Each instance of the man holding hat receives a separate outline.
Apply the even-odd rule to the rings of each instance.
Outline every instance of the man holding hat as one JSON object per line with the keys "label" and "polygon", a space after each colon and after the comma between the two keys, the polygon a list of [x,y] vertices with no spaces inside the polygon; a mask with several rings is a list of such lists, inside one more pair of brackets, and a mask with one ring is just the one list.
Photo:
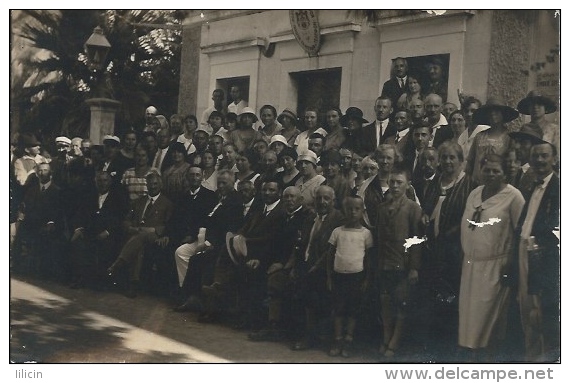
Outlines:
{"label": "man holding hat", "polygon": [[550,122],[546,118],[546,114],[550,114],[556,112],[557,108],[555,103],[549,98],[542,95],[537,91],[533,90],[523,99],[518,103],[517,108],[520,113],[526,115],[530,115],[531,119],[529,124],[531,128],[542,132],[542,139],[554,145],[559,153],[560,149],[560,126]]}

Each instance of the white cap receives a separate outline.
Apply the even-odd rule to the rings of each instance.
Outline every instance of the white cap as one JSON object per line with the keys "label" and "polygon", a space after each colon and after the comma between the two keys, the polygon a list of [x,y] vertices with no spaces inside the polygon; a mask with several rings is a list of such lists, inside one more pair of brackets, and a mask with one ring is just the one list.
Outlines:
{"label": "white cap", "polygon": [[55,142],[57,145],[58,143],[70,145],[71,144],[71,140],[67,137],[63,136],[58,136],[60,137],[56,137]]}
{"label": "white cap", "polygon": [[306,150],[299,154],[298,159],[297,157],[297,162],[303,161],[307,161],[313,163],[316,167],[317,161],[317,154],[310,150]]}
{"label": "white cap", "polygon": [[270,145],[274,143],[275,142],[280,142],[284,144],[285,146],[289,146],[289,145],[285,137],[281,135],[275,135],[273,136],[272,136],[270,141]]}
{"label": "white cap", "polygon": [[145,112],[148,113],[155,114],[156,116],[157,112],[157,108],[153,106],[150,106],[146,108]]}
{"label": "white cap", "polygon": [[120,140],[117,136],[109,135],[104,135],[103,139],[103,143],[108,140],[118,142],[116,143],[120,144]]}

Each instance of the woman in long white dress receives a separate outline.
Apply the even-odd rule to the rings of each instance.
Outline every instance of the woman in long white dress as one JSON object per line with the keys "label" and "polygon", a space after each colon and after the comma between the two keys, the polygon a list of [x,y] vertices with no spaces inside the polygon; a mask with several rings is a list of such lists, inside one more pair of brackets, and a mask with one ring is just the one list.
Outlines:
{"label": "woman in long white dress", "polygon": [[488,154],[480,161],[483,184],[472,191],[468,197],[461,224],[461,242],[463,253],[463,258],[459,300],[459,345],[472,350],[487,350],[487,354],[505,335],[510,288],[506,282],[505,274],[513,257],[512,249],[515,229],[524,204],[524,199],[521,193],[505,181],[506,162],[503,157],[493,154]]}

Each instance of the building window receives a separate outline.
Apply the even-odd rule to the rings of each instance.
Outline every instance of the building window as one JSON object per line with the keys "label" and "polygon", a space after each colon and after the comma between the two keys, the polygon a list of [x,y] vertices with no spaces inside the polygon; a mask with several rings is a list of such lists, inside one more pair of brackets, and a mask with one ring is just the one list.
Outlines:
{"label": "building window", "polygon": [[420,77],[419,79],[421,86],[421,93],[424,96],[430,93],[436,93],[440,95],[445,103],[447,99],[450,54],[438,54],[436,55],[419,56],[411,57],[406,57],[408,64],[408,73]]}
{"label": "building window", "polygon": [[249,101],[250,76],[242,76],[240,77],[236,77],[220,79],[216,80],[217,84],[216,88],[223,89],[226,95],[226,105],[229,105],[233,101],[231,95],[231,87],[236,86],[239,88],[242,99],[248,103]]}

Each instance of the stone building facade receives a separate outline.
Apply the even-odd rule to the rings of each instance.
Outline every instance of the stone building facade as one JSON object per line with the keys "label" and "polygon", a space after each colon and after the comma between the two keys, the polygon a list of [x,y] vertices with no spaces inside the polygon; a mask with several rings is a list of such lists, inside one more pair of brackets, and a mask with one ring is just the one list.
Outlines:
{"label": "stone building facade", "polygon": [[[390,78],[391,60],[397,57],[405,57],[419,68],[427,60],[436,56],[445,61],[448,84],[448,101],[458,103],[457,90],[485,101],[489,96],[500,96],[514,107],[532,88],[559,100],[559,36],[560,16],[553,10],[454,10],[439,12],[387,10],[379,12],[379,19],[372,22],[363,18],[359,12],[343,10],[312,10],[317,25],[320,42],[317,52],[310,53],[304,49],[294,33],[293,13],[287,10],[246,11],[234,10],[193,12],[185,21],[179,104],[179,112],[201,114],[211,103],[212,90],[219,87],[228,91],[235,82],[246,89],[245,99],[257,112],[263,104],[272,104],[280,111],[287,107],[299,111],[309,105],[323,108],[335,104],[344,111],[350,106],[360,107],[368,120],[374,119],[373,102],[380,93],[384,82]],[[548,117],[554,120],[560,119],[557,113]],[[520,125],[522,118],[514,125]]]}

